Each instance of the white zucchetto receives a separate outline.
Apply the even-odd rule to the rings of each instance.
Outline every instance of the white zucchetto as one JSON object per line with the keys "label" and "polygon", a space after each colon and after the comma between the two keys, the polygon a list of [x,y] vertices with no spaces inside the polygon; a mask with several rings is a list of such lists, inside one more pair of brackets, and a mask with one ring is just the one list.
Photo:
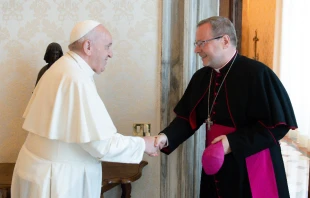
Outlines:
{"label": "white zucchetto", "polygon": [[71,34],[70,35],[70,44],[78,40],[84,36],[92,30],[101,23],[98,22],[93,20],[86,20],[76,23],[76,24],[72,30]]}

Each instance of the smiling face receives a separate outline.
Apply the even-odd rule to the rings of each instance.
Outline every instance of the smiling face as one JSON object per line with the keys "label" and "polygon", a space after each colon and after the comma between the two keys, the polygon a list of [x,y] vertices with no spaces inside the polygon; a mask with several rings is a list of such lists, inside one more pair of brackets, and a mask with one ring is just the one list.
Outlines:
{"label": "smiling face", "polygon": [[[212,28],[210,24],[209,23],[205,23],[197,28],[196,33],[196,42],[197,44],[195,48],[195,53],[196,53],[200,56],[204,66],[208,66],[214,68],[218,68],[222,66],[222,61],[221,59],[224,52],[223,51],[223,43],[224,37],[220,37],[224,35],[213,35]],[[201,42],[201,41],[210,40],[208,39],[213,39],[209,41],[205,42]],[[214,39],[212,38],[216,38],[214,37],[219,37],[221,38]]]}
{"label": "smiling face", "polygon": [[96,30],[94,37],[90,42],[92,42],[91,53],[90,65],[94,72],[98,73],[99,74],[105,70],[106,65],[109,58],[112,58],[113,54],[111,47],[112,45],[112,37],[109,31],[106,29],[101,25],[99,25]]}

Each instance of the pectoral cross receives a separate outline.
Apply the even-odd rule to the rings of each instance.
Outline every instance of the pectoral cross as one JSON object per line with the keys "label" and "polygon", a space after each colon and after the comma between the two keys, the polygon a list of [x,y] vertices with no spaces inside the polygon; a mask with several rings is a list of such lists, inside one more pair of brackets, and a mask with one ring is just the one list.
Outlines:
{"label": "pectoral cross", "polygon": [[213,120],[212,122],[210,116],[208,116],[208,118],[206,120],[207,128],[207,130],[208,132],[213,124]]}

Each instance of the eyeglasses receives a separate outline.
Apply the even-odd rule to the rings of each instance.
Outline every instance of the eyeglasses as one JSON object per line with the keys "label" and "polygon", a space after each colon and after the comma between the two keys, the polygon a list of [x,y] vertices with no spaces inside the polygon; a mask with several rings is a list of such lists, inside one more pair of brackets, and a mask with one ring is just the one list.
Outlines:
{"label": "eyeglasses", "polygon": [[195,47],[199,46],[197,47],[203,47],[205,43],[207,43],[213,40],[222,38],[224,35],[216,37],[206,40],[200,41],[198,41],[194,43]]}

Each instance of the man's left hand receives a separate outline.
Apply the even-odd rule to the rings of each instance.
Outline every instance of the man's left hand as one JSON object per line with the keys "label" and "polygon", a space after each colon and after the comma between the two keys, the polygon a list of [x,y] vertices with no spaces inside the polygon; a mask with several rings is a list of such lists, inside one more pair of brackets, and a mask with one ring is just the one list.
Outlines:
{"label": "man's left hand", "polygon": [[212,144],[216,143],[220,141],[222,141],[223,146],[225,155],[230,153],[231,151],[230,145],[226,135],[222,135],[217,137],[210,143]]}

